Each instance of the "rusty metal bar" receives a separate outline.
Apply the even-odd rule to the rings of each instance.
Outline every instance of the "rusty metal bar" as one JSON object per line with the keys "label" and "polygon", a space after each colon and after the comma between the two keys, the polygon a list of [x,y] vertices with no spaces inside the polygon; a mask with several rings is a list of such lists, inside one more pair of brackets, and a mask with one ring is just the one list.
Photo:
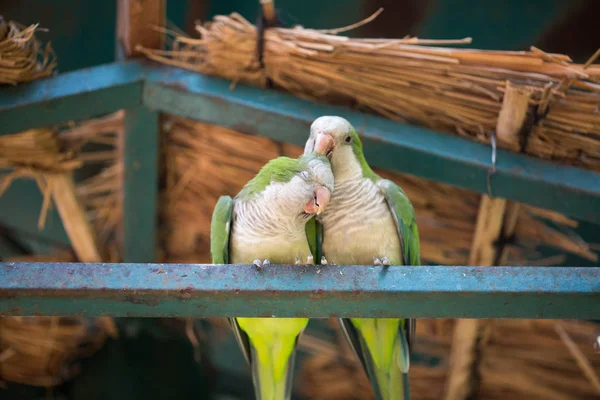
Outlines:
{"label": "rusty metal bar", "polygon": [[481,318],[551,318],[600,319],[600,267],[485,267],[441,266],[398,267],[270,265],[260,271],[249,265],[156,264],[1,263],[0,268],[0,316],[30,315],[191,316],[202,317],[257,316],[296,317],[446,317]]}
{"label": "rusty metal bar", "polygon": [[[306,101],[275,90],[266,90],[239,85],[232,91],[227,81],[142,60],[133,60],[85,69],[22,85],[0,89],[0,135],[40,126],[51,125],[66,121],[85,119],[124,108],[131,109],[143,105],[154,111],[187,117],[232,128],[245,133],[262,135],[279,141],[303,145],[307,137],[310,123],[320,115],[341,115],[353,123],[363,138],[366,157],[372,165],[415,175],[483,193],[488,192],[488,173],[492,168],[490,147],[463,138],[393,121],[341,107]],[[499,197],[557,211],[587,221],[600,222],[600,173],[562,165],[499,149],[497,155],[496,171],[490,182],[493,195]]]}

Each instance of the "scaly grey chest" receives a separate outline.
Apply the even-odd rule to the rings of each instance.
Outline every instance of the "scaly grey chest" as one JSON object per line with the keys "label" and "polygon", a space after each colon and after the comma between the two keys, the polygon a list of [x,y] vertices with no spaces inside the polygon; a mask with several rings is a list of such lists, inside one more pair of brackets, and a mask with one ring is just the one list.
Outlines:
{"label": "scaly grey chest", "polygon": [[390,211],[384,196],[379,187],[369,179],[360,178],[341,182],[336,182],[334,191],[328,206],[319,219],[323,226],[323,252],[328,261],[333,261],[337,264],[349,264],[372,265],[374,257],[388,257],[391,263],[396,265],[401,264],[400,243],[393,217]]}
{"label": "scaly grey chest", "polygon": [[272,264],[293,264],[296,258],[304,261],[310,253],[305,227],[308,218],[292,218],[277,212],[259,201],[253,203],[235,202],[232,229],[230,240],[230,259],[232,263],[251,263],[256,259],[269,259]]}

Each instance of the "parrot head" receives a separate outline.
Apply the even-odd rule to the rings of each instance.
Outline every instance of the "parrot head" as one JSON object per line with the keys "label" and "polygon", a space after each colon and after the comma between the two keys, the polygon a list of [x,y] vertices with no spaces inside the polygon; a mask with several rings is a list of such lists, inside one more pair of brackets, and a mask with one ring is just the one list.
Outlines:
{"label": "parrot head", "polygon": [[309,217],[320,214],[324,210],[328,203],[334,188],[334,179],[330,162],[326,157],[313,153],[314,154],[303,155],[297,159],[285,157],[279,157],[268,162],[261,170],[235,197],[246,202],[260,197],[261,204],[275,211],[276,210],[286,215],[293,214],[302,217]]}
{"label": "parrot head", "polygon": [[312,124],[310,130],[310,135],[305,145],[304,154],[309,154],[313,153],[318,155],[325,156],[330,160],[336,181],[341,181],[367,175],[372,172],[363,156],[362,144],[359,137],[354,128],[346,119],[336,116],[323,116],[316,119]]}
{"label": "parrot head", "polygon": [[302,156],[301,160],[305,162],[305,168],[299,173],[300,179],[296,181],[293,178],[290,182],[291,188],[298,187],[297,191],[305,196],[300,203],[304,202],[303,211],[304,213],[311,216],[320,214],[326,207],[330,199],[334,186],[334,179],[329,160],[325,157],[314,155],[310,156]]}

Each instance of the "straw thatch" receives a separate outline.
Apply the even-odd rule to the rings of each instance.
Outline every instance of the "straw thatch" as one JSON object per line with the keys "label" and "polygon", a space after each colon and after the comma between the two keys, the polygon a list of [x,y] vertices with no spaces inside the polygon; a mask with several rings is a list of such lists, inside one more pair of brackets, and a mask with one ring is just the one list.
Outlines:
{"label": "straw thatch", "polygon": [[22,82],[26,82],[49,76],[53,73],[56,67],[56,57],[49,42],[43,48],[40,42],[36,37],[35,33],[43,30],[36,24],[26,27],[16,22],[12,21],[7,22],[0,15],[0,84],[16,84]]}
{"label": "straw thatch", "polygon": [[[0,322],[0,382],[4,381],[43,387],[51,387],[59,385],[73,378],[79,371],[78,361],[93,354],[100,349],[109,337],[117,337],[118,333],[113,319],[108,317],[88,318],[52,317],[1,317]],[[76,262],[73,252],[67,251],[58,251],[49,255],[18,256],[9,259],[14,262]]]}
{"label": "straw thatch", "polygon": [[264,33],[264,67],[257,60],[257,28],[237,13],[226,16],[216,16],[213,21],[195,26],[202,38],[192,38],[180,33],[168,32],[171,45],[169,50],[138,48],[150,58],[168,64],[249,84],[265,86],[269,79],[275,86],[301,97],[313,100],[345,104],[398,121],[423,125],[432,129],[488,143],[497,123],[506,86],[511,83],[528,92],[529,109],[526,126],[521,135],[498,143],[504,147],[514,150],[522,149],[530,154],[600,171],[600,115],[597,111],[600,98],[600,67],[591,64],[594,58],[584,65],[573,64],[567,55],[546,53],[533,47],[528,51],[489,51],[435,47],[427,45],[453,45],[470,43],[470,39],[450,41],[411,38],[397,39],[356,39],[337,35],[374,19],[375,15],[362,22],[345,28],[325,30],[271,28]]}
{"label": "straw thatch", "polygon": [[[77,184],[77,195],[87,212],[87,217],[92,224],[97,235],[97,242],[99,246],[105,249],[108,255],[106,261],[116,262],[120,260],[120,241],[118,235],[122,220],[122,210],[123,164],[121,154],[121,146],[124,133],[124,111],[118,111],[104,117],[87,121],[61,133],[61,139],[66,146],[77,151],[79,159],[83,164],[100,166],[100,171]],[[103,146],[100,150],[84,151],[87,145]]]}
{"label": "straw thatch", "polygon": [[[165,226],[164,238],[167,257],[172,260],[196,262],[210,262],[208,251],[209,247],[210,222],[214,205],[222,194],[235,195],[258,171],[267,161],[280,155],[298,156],[303,150],[296,146],[281,144],[268,139],[240,133],[218,126],[201,123],[181,118],[170,118],[164,125],[163,149],[165,153],[166,177],[165,189],[162,193],[162,216]],[[376,170],[383,176],[399,183],[414,204],[420,231],[422,256],[425,261],[441,264],[467,265],[469,253],[472,244],[480,197],[474,193],[447,185],[424,180],[413,176]],[[551,246],[562,252],[574,253],[594,261],[598,256],[585,245],[570,232],[578,223],[554,212],[523,206],[517,227],[517,243],[509,248],[509,265],[557,263],[557,259],[541,260],[535,250],[539,245]],[[554,221],[559,228],[552,228],[543,222],[547,220]]]}
{"label": "straw thatch", "polygon": [[[301,148],[276,142],[265,138],[243,134],[223,127],[201,123],[178,117],[168,117],[164,122],[162,147],[165,165],[165,182],[161,197],[161,216],[164,226],[163,239],[168,262],[210,263],[209,248],[210,221],[214,205],[220,195],[235,195],[248,180],[269,160],[280,155],[297,156],[302,152]],[[472,244],[479,203],[479,195],[457,188],[407,175],[378,170],[378,173],[399,183],[415,206],[422,244],[422,258],[433,263],[467,265]],[[314,355],[304,363],[298,374],[298,387],[307,398],[325,400],[373,399],[373,395],[366,377],[359,364],[342,344],[341,348],[306,333],[299,343],[301,349]],[[598,256],[568,231],[577,226],[576,222],[554,212],[521,205],[516,232],[518,241],[508,249],[508,265],[523,264],[559,264],[561,259],[539,259],[535,249],[540,246],[554,246],[560,253],[572,252],[593,260]],[[443,397],[448,373],[453,320],[421,320],[418,326],[416,350],[417,358],[430,362],[414,361],[411,367],[411,390],[415,399],[439,399]],[[539,349],[540,363],[528,362],[526,371],[509,367],[519,357],[519,353],[506,352],[506,368],[522,376],[535,376],[544,373],[543,363],[554,355],[554,349],[549,345]],[[516,386],[507,388],[482,386],[482,396],[501,391],[511,390],[518,395],[512,398],[525,398]],[[568,360],[569,379],[580,381],[581,373],[572,369],[573,361]],[[518,321],[509,327],[516,330],[529,326],[530,321]],[[543,388],[539,391],[564,393],[564,387]],[[530,331],[533,343],[543,331]],[[580,346],[592,337],[578,337]],[[557,228],[552,228],[543,222],[552,221]],[[214,324],[221,326],[224,321],[213,319]],[[566,329],[571,331],[571,323],[565,322]],[[523,350],[527,349],[528,343],[521,345]]]}
{"label": "straw thatch", "polygon": [[[118,261],[120,257],[115,237],[121,221],[120,189],[122,185],[121,165],[117,150],[123,130],[123,112],[118,112],[108,116],[76,125],[58,134],[59,128],[36,129],[12,135],[0,136],[0,167],[9,170],[0,180],[0,194],[9,187],[13,179],[34,178],[44,195],[40,223],[41,227],[52,202],[52,182],[65,173],[71,173],[87,164],[100,164],[101,170],[76,186],[77,201],[82,203],[94,228],[99,246],[105,255],[102,261]],[[21,317],[0,317],[0,379],[7,381],[37,386],[55,386],[73,377],[78,371],[77,360],[92,354],[100,348],[108,337],[115,337],[117,333],[113,320],[109,318]],[[70,262],[79,261],[75,251],[61,250],[54,253],[12,257],[10,261],[33,262]],[[101,148],[89,149],[90,145]],[[67,222],[62,214],[64,226]]]}
{"label": "straw thatch", "polygon": [[543,320],[485,320],[486,327],[480,352],[479,371],[481,382],[477,398],[486,400],[505,399],[543,398],[549,400],[579,400],[600,398],[600,353],[593,347],[600,333],[600,325],[588,322]]}
{"label": "straw thatch", "polygon": [[[114,337],[118,334],[113,319],[106,317],[102,317],[90,319],[82,318],[50,317],[5,317],[0,319],[0,380],[36,386],[51,387],[62,383],[72,378],[78,371],[77,360],[90,355],[97,351],[104,343],[108,337]],[[60,258],[59,261],[68,261],[68,258]]]}
{"label": "straw thatch", "polygon": [[[306,332],[299,341],[299,348],[310,355],[303,363],[298,373],[298,387],[302,395],[309,399],[330,400],[375,400],[373,391],[366,375],[358,360],[351,351],[342,336],[337,321],[330,320],[330,325],[336,332],[338,339],[336,344],[318,338]],[[411,398],[418,400],[437,400],[442,398],[446,376],[448,371],[448,359],[450,351],[452,330],[446,328],[453,321],[445,320],[424,319],[419,321],[410,376]],[[420,358],[420,362],[415,362],[415,358]]]}
{"label": "straw thatch", "polygon": [[[473,399],[540,399],[559,400],[600,399],[600,384],[598,378],[600,370],[600,352],[596,351],[593,345],[600,333],[600,326],[590,322],[543,320],[481,320],[485,327],[484,341],[476,366],[482,384]],[[308,399],[330,400],[374,399],[368,380],[357,359],[340,346],[306,335],[300,342],[300,347],[312,354],[303,364],[299,376],[299,386]],[[422,319],[417,325],[417,336],[410,373],[411,393],[415,400],[436,400],[443,397],[449,362],[453,320],[438,320]]]}
{"label": "straw thatch", "polygon": [[0,196],[7,190],[15,179],[34,179],[44,197],[37,228],[43,229],[46,217],[52,201],[53,182],[56,175],[72,171],[82,165],[80,160],[76,159],[73,152],[62,150],[55,129],[39,128],[29,130],[15,134],[0,136],[0,169],[7,169],[8,173],[0,176]]}
{"label": "straw thatch", "polygon": [[[114,236],[121,219],[120,189],[122,185],[122,164],[118,155],[119,142],[123,131],[123,112],[119,111],[110,115],[81,123],[59,133],[60,128],[37,128],[14,134],[0,136],[0,168],[9,171],[0,175],[0,197],[7,190],[15,179],[34,179],[44,197],[38,227],[43,228],[48,211],[52,205],[53,181],[62,173],[72,173],[86,165],[98,165],[103,167],[100,172],[77,184],[77,196],[88,212],[88,216],[98,234],[99,245],[111,247],[111,260],[115,260],[114,245],[110,241]],[[101,146],[101,149],[83,150],[89,145]]]}

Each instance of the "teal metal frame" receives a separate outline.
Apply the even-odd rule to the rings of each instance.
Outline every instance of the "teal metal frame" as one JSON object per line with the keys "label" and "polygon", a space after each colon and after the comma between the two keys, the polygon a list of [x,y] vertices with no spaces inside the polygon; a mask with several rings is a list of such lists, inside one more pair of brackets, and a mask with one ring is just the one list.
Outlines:
{"label": "teal metal frame", "polygon": [[154,264],[6,263],[0,266],[0,316],[27,315],[57,315],[149,317],[193,316],[198,317],[306,317],[317,318],[342,317],[529,318],[557,318],[600,319],[600,267],[511,267],[401,266],[383,267],[322,265],[269,265],[258,271],[253,265]]}
{"label": "teal metal frame", "polygon": [[[153,267],[170,273],[161,274],[145,288],[140,270],[152,275],[149,265],[79,265],[74,269],[66,265],[41,263],[29,265],[0,264],[0,302],[3,315],[55,314],[60,313],[126,315],[218,315],[212,310],[220,308],[229,314],[244,310],[262,315],[359,316],[397,316],[398,309],[406,316],[599,318],[600,267],[551,269],[538,267],[517,268],[459,269],[467,267],[420,267],[420,272],[394,267],[384,271],[351,267],[325,267],[322,271],[338,271],[337,284],[324,285],[328,272],[318,278],[309,269],[304,277],[295,277],[297,269],[268,286],[269,272],[259,275],[237,266],[218,267],[199,266]],[[490,147],[466,139],[396,122],[344,108],[302,100],[285,93],[239,85],[232,91],[227,81],[143,60],[129,60],[63,74],[51,78],[0,90],[0,134],[15,133],[26,129],[91,118],[122,109],[126,109],[124,214],[124,262],[148,263],[155,260],[158,180],[158,161],[160,113],[182,116],[301,146],[306,139],[311,122],[320,115],[341,115],[354,123],[363,139],[366,156],[372,165],[415,175],[487,194],[487,177],[492,167]],[[557,211],[587,221],[600,222],[600,174],[498,149],[496,170],[491,181],[492,193],[496,196]],[[249,285],[240,290],[245,301],[234,302],[236,292],[217,285],[219,281],[246,278]],[[169,284],[172,274],[204,274],[209,286],[202,286],[202,280],[191,281],[191,286]],[[106,268],[137,275],[108,279]],[[102,301],[104,292],[119,299],[116,303]],[[212,294],[221,299],[220,305],[210,302]],[[28,286],[26,280],[28,276],[37,278]],[[532,282],[519,281],[518,273]],[[117,297],[118,290],[131,297]],[[94,278],[84,283],[85,273]],[[210,276],[220,270],[219,280]],[[325,304],[320,310],[313,306],[321,302]],[[71,281],[81,283],[76,287],[69,286]]]}
{"label": "teal metal frame", "polygon": [[[35,127],[49,125],[71,120],[81,120],[122,109],[146,107],[155,112],[162,112],[229,127],[245,133],[261,135],[279,141],[302,145],[306,140],[310,123],[320,115],[334,114],[345,117],[353,123],[363,138],[366,157],[372,165],[410,174],[460,187],[481,193],[488,193],[487,178],[492,167],[490,147],[467,139],[393,121],[341,107],[306,101],[282,92],[239,85],[232,91],[228,81],[158,64],[143,60],[135,60],[110,64],[60,75],[54,78],[0,90],[0,134],[16,132]],[[600,173],[567,166],[499,149],[497,155],[496,171],[491,178],[492,195],[560,212],[582,220],[600,223]],[[146,137],[149,133],[136,133],[131,131],[130,135]],[[145,124],[139,128],[146,132],[150,125]],[[135,146],[143,146],[146,141],[136,141]]]}

